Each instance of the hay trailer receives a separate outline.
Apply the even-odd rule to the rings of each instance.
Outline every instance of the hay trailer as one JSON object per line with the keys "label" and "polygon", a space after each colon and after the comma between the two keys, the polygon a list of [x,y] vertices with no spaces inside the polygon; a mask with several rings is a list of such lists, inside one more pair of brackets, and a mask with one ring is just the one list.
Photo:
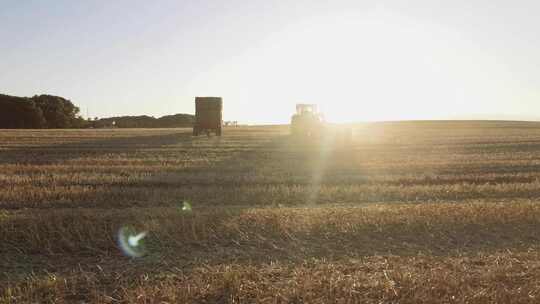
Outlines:
{"label": "hay trailer", "polygon": [[211,132],[214,132],[217,136],[221,136],[222,132],[222,109],[223,103],[221,97],[196,97],[195,100],[195,121],[193,129],[193,135],[197,136],[203,133],[210,135]]}

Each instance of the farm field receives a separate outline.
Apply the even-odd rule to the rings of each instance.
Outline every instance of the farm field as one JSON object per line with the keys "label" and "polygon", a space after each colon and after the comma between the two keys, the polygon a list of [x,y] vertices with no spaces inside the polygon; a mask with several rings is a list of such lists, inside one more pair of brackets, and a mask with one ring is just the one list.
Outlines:
{"label": "farm field", "polygon": [[[272,126],[225,128],[223,137],[192,137],[189,129],[0,130],[0,303],[437,303],[540,303],[540,123],[484,121],[417,122],[355,124],[350,140],[329,135],[316,142],[289,137],[287,126]],[[144,240],[145,256],[137,258],[127,257],[117,246],[117,233],[123,226],[148,233]],[[190,202],[191,210],[185,208],[184,202]]]}

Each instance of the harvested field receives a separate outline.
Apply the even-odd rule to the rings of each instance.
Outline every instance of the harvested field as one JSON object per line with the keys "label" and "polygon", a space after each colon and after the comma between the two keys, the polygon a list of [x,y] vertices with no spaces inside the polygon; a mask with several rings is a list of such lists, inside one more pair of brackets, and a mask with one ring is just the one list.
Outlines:
{"label": "harvested field", "polygon": [[[0,303],[367,303],[540,303],[540,123],[514,122],[446,122],[363,123],[355,126],[351,142],[332,136],[314,142],[289,137],[287,126],[227,128],[222,138],[192,137],[190,129],[0,130]],[[126,225],[149,233],[144,242],[148,253],[142,258],[127,258],[117,246],[117,231]],[[191,202],[192,212],[182,210],[184,200]]]}

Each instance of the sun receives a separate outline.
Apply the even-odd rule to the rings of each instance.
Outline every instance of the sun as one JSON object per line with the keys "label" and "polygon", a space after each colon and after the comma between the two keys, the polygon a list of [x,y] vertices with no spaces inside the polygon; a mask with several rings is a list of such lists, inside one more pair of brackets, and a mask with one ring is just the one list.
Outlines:
{"label": "sun", "polygon": [[[340,123],[368,121],[447,119],[473,113],[487,113],[495,102],[512,99],[501,94],[492,87],[504,88],[506,83],[513,82],[502,76],[500,64],[454,31],[439,25],[408,17],[381,7],[361,12],[336,12],[295,21],[288,26],[277,30],[251,48],[228,61],[220,64],[208,73],[200,73],[188,90],[196,94],[219,94],[235,102],[224,107],[225,116],[243,117],[247,122],[260,123],[288,123],[297,103],[317,104],[329,122]],[[208,83],[219,83],[212,87]]]}

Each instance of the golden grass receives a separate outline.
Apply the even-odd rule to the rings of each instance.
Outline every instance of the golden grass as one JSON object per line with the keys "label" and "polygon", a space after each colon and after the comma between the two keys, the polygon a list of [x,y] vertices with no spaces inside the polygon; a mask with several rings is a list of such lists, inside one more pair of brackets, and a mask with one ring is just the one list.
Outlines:
{"label": "golden grass", "polygon": [[[228,128],[223,138],[192,138],[186,129],[138,130],[9,130],[0,133],[0,303],[74,303],[85,302],[108,303],[255,303],[536,303],[540,301],[540,174],[540,124],[499,122],[408,122],[356,125],[352,142],[325,141],[329,145],[289,138],[285,127]],[[124,258],[116,244],[117,229],[128,225],[150,233],[145,239],[148,255],[139,259]],[[192,201],[193,211],[186,213],[179,209],[183,200]]]}

